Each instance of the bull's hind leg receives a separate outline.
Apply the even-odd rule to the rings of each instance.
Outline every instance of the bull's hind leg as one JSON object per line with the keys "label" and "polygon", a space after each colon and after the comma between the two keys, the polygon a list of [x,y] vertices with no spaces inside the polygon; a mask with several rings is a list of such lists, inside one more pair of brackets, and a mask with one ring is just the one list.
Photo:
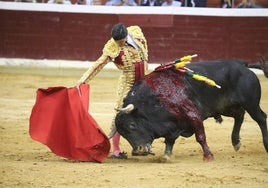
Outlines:
{"label": "bull's hind leg", "polygon": [[268,137],[267,124],[267,120],[266,122],[267,117],[266,113],[263,112],[259,106],[257,107],[259,108],[255,108],[254,112],[251,108],[248,110],[247,111],[250,115],[252,118],[253,119],[257,122],[261,130],[263,141],[264,146],[266,150],[267,153],[268,151]]}
{"label": "bull's hind leg", "polygon": [[231,137],[232,141],[232,144],[236,152],[237,151],[239,150],[241,146],[240,139],[240,134],[241,126],[243,122],[244,118],[245,110],[240,107],[236,108],[234,108],[230,111],[232,115],[228,114],[228,116],[230,116],[234,117],[234,124]]}
{"label": "bull's hind leg", "polygon": [[261,87],[258,79],[255,74],[247,74],[246,76],[247,80],[243,80],[243,82],[247,82],[248,87],[244,87],[245,90],[241,92],[245,95],[243,97],[245,101],[241,104],[247,112],[248,112],[252,119],[254,119],[258,124],[261,130],[262,135],[263,139],[263,143],[266,150],[268,153],[268,138],[267,125],[267,121],[266,123],[267,116],[261,109],[259,103],[260,105],[261,93]]}

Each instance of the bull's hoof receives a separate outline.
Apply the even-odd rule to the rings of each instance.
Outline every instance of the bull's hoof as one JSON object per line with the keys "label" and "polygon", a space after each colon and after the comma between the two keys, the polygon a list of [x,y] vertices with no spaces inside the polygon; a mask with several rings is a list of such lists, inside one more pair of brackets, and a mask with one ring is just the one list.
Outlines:
{"label": "bull's hoof", "polygon": [[146,152],[142,152],[132,151],[132,156],[146,156],[150,153]]}
{"label": "bull's hoof", "polygon": [[204,162],[210,162],[214,160],[213,154],[209,154],[208,156],[204,156],[203,159]]}
{"label": "bull's hoof", "polygon": [[220,116],[222,115],[217,115],[219,116],[215,116],[214,118],[217,124],[218,123],[222,123],[223,121],[222,117]]}
{"label": "bull's hoof", "polygon": [[238,151],[240,149],[241,145],[241,144],[242,143],[238,142],[239,143],[233,146],[235,151]]}
{"label": "bull's hoof", "polygon": [[171,161],[171,160],[170,156],[166,155],[162,156],[160,159],[159,157],[159,162],[162,163],[166,163]]}
{"label": "bull's hoof", "polygon": [[263,141],[264,147],[267,153],[268,153],[268,137],[266,138],[264,138]]}
{"label": "bull's hoof", "polygon": [[151,145],[149,144],[144,145],[146,146],[139,146],[132,150],[132,156],[146,156],[150,154],[153,155],[155,154],[151,151]]}

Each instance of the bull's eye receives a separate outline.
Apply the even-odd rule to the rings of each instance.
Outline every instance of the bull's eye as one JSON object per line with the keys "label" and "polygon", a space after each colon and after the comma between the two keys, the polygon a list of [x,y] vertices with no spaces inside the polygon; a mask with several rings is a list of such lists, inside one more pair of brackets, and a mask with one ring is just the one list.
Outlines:
{"label": "bull's eye", "polygon": [[155,104],[154,107],[156,108],[160,108],[161,107],[160,104]]}
{"label": "bull's eye", "polygon": [[134,96],[135,95],[135,91],[132,91],[131,94],[131,96]]}

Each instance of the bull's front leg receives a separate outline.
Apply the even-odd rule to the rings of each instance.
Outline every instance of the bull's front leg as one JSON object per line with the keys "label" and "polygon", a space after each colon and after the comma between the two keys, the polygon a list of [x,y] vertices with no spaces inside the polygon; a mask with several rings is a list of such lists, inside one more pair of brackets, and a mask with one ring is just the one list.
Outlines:
{"label": "bull's front leg", "polygon": [[[203,160],[207,162],[214,160],[213,155],[210,150],[208,146],[206,141],[206,137],[203,123],[200,111],[191,101],[187,101],[187,105],[183,105],[181,106],[184,111],[183,111],[193,129],[195,134],[196,140],[201,146],[203,150]],[[201,108],[203,107],[199,106],[200,109],[203,109]]]}
{"label": "bull's front leg", "polygon": [[161,159],[161,162],[165,162],[169,161],[172,154],[173,146],[175,142],[175,139],[171,139],[165,138],[165,150],[164,155]]}
{"label": "bull's front leg", "polygon": [[195,134],[196,140],[201,146],[203,150],[204,155],[203,158],[204,161],[208,162],[214,160],[213,155],[210,150],[208,146],[206,141],[206,137],[204,127],[202,120],[196,119],[192,119],[191,123],[193,126]]}
{"label": "bull's front leg", "polygon": [[165,151],[164,155],[169,156],[167,157],[171,157],[174,143],[175,143],[175,140],[173,139],[169,139],[165,138]]}

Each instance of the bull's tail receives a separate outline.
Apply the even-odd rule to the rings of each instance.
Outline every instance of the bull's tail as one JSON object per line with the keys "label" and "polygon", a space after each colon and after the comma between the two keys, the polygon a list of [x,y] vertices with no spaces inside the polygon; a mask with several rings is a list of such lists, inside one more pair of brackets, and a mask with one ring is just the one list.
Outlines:
{"label": "bull's tail", "polygon": [[253,63],[255,64],[250,64],[246,66],[249,68],[261,69],[260,70],[262,69],[259,63]]}
{"label": "bull's tail", "polygon": [[247,65],[248,68],[253,68],[262,70],[266,78],[267,77],[268,79],[268,63],[263,59],[265,58],[261,57],[260,58],[259,62],[250,64]]}

